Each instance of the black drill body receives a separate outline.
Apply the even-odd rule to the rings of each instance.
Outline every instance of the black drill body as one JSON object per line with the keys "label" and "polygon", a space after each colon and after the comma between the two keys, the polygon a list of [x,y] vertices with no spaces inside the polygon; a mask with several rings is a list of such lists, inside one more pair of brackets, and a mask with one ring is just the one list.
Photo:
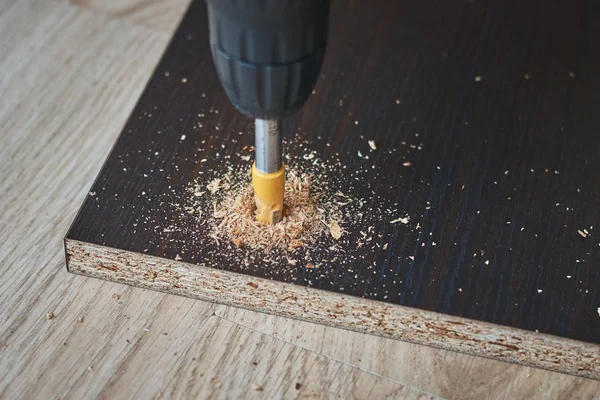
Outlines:
{"label": "black drill body", "polygon": [[291,115],[300,109],[311,93],[320,71],[326,47],[329,9],[329,0],[206,0],[208,8],[211,51],[219,78],[230,100],[237,109],[252,118],[266,120],[280,120]]}

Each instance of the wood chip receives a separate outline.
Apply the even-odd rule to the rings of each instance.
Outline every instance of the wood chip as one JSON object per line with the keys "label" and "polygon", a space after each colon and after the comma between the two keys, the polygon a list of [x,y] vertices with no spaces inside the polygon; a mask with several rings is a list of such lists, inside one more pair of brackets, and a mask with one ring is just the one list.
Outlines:
{"label": "wood chip", "polygon": [[232,241],[237,248],[241,248],[243,244],[243,243],[242,239],[238,238],[234,238],[233,240],[232,238]]}
{"label": "wood chip", "polygon": [[263,387],[259,385],[255,384],[253,384],[253,390],[256,391],[263,391]]}
{"label": "wood chip", "polygon": [[587,238],[588,234],[585,232],[580,231],[582,230],[577,230],[577,232],[581,237],[586,238]]}
{"label": "wood chip", "polygon": [[306,269],[313,269],[315,268],[315,264],[311,263],[309,263],[306,265]]}
{"label": "wood chip", "polygon": [[46,315],[46,319],[49,320],[51,320],[55,318],[55,314],[52,312],[48,312]]}
{"label": "wood chip", "polygon": [[332,237],[338,241],[341,237],[344,231],[343,230],[340,226],[335,220],[331,220],[328,226]]}
{"label": "wood chip", "polygon": [[403,166],[408,167],[412,166],[412,163],[409,161],[406,162],[405,163],[404,161]]}
{"label": "wood chip", "polygon": [[258,284],[257,284],[253,282],[248,282],[248,286],[252,287],[252,288],[256,289],[258,288]]}
{"label": "wood chip", "polygon": [[369,140],[368,142],[369,146],[372,150],[376,150],[377,148],[374,141],[373,140]]}
{"label": "wood chip", "polygon": [[399,222],[403,224],[408,224],[410,219],[407,215],[406,217],[399,218],[395,220],[391,221],[390,220],[390,224],[394,224]]}
{"label": "wood chip", "polygon": [[210,182],[207,186],[207,189],[213,194],[214,194],[219,191],[222,187],[221,184],[221,180],[220,178],[216,178]]}

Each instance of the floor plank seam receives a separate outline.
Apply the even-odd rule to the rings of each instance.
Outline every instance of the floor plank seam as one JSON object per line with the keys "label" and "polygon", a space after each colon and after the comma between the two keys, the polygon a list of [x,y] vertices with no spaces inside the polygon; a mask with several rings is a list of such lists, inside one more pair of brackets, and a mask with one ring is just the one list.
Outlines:
{"label": "floor plank seam", "polygon": [[274,339],[291,345],[310,352],[324,357],[330,360],[338,362],[345,365],[375,376],[403,386],[409,389],[414,390],[425,395],[431,396],[434,398],[442,400],[446,400],[446,399],[435,394],[427,392],[422,389],[377,373],[363,368],[357,365],[346,362],[322,353],[317,352],[311,349],[292,342],[261,331],[252,327],[226,318],[220,315],[216,314],[214,316],[231,323],[244,327],[260,334],[265,335]]}

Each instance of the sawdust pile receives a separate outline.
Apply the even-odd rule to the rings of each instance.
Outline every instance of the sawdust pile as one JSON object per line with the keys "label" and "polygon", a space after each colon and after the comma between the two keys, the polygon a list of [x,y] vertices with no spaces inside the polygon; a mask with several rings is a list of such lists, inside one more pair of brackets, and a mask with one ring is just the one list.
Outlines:
{"label": "sawdust pile", "polygon": [[[318,194],[312,193],[312,185],[310,175],[297,176],[293,173],[288,173],[284,201],[284,218],[277,224],[264,224],[257,221],[255,217],[256,208],[254,200],[254,193],[251,185],[244,186],[237,190],[233,189],[226,193],[222,201],[214,206],[214,217],[221,221],[213,228],[212,237],[230,240],[238,247],[248,247],[252,249],[261,249],[268,253],[275,248],[291,251],[313,243],[333,221],[327,223],[325,212],[317,207]],[[341,229],[335,221],[336,231],[341,237]]]}

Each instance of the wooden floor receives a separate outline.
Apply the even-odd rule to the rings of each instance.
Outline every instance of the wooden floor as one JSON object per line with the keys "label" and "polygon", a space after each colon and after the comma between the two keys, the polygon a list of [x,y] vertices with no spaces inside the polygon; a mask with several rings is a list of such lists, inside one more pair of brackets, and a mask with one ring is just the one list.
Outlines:
{"label": "wooden floor", "polygon": [[185,0],[4,0],[0,6],[0,188],[0,398],[262,398],[600,398],[600,382],[445,351],[95,280],[66,273],[61,240],[149,77],[187,5]]}

